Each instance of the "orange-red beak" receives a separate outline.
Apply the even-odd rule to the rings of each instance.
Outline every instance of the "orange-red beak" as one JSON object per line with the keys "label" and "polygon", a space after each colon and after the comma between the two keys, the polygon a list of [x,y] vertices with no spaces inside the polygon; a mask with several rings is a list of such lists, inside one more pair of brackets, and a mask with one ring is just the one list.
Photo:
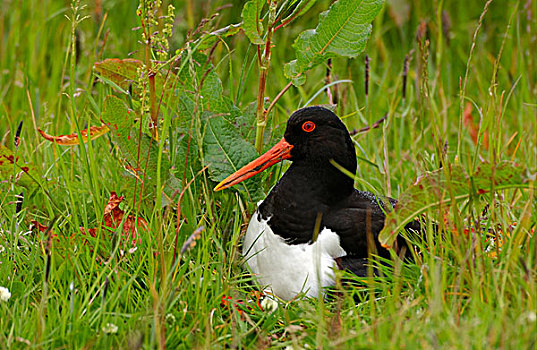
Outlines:
{"label": "orange-red beak", "polygon": [[286,141],[284,137],[280,141],[264,154],[229,176],[217,185],[214,189],[214,191],[218,191],[230,187],[247,179],[257,174],[271,166],[285,159],[290,159],[291,157],[290,151],[294,147]]}

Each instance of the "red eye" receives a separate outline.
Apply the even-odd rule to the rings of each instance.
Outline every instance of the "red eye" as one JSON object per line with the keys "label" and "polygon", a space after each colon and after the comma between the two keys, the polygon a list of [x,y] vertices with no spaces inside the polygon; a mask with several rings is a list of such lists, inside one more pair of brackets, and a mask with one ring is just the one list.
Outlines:
{"label": "red eye", "polygon": [[308,122],[304,122],[302,126],[302,130],[306,132],[312,132],[315,128],[315,123],[314,123],[310,121],[306,121]]}

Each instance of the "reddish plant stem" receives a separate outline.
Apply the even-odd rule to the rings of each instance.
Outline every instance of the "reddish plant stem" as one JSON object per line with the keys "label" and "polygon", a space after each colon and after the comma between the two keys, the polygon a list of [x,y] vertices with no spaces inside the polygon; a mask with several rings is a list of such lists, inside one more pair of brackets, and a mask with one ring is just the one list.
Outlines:
{"label": "reddish plant stem", "polygon": [[349,132],[351,136],[369,131],[370,130],[377,128],[387,119],[388,113],[386,113],[382,118],[374,122],[374,123],[370,125],[357,130],[355,129]]}
{"label": "reddish plant stem", "polygon": [[268,116],[268,115],[275,105],[276,103],[283,95],[292,85],[292,81],[290,81],[278,94],[274,99],[269,106],[266,111],[266,115]]}
{"label": "reddish plant stem", "polygon": [[[285,26],[290,23],[295,19],[297,18],[300,13],[304,8],[304,7],[308,4],[304,3],[303,7],[297,11],[296,12],[292,17],[287,20],[283,22],[279,25],[275,27],[274,31],[275,31]],[[276,22],[278,19],[277,17]]]}
{"label": "reddish plant stem", "polygon": [[153,137],[158,138],[157,127],[157,114],[158,116],[157,109],[156,95],[155,80],[155,73],[152,69],[151,52],[150,41],[150,37],[148,37],[146,47],[146,71],[148,75],[149,88],[151,125],[150,126],[152,133]]}

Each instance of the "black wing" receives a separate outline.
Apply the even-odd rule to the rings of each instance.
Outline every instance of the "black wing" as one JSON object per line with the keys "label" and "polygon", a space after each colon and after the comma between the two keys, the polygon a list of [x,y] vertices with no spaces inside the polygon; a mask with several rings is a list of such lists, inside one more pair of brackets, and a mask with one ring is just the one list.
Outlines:
{"label": "black wing", "polygon": [[[324,215],[323,222],[326,227],[338,233],[340,237],[340,243],[343,249],[347,252],[348,256],[357,259],[366,258],[368,255],[368,251],[379,256],[386,258],[390,257],[388,250],[382,247],[378,240],[378,236],[384,225],[386,213],[392,210],[396,203],[396,200],[389,198],[379,198],[371,193],[356,190],[347,200],[329,212]],[[406,241],[403,237],[398,236],[395,247],[398,253],[404,246],[407,252],[409,248]],[[420,232],[421,228],[419,222],[415,221],[408,224],[406,228]]]}

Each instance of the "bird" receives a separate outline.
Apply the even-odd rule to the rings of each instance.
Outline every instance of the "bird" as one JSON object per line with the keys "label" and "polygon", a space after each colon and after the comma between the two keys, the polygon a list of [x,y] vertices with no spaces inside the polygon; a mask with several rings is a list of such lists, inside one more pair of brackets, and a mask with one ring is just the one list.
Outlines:
{"label": "bird", "polygon": [[[359,276],[367,276],[368,257],[372,251],[385,258],[391,257],[389,251],[381,246],[377,238],[384,225],[386,215],[398,202],[393,199],[354,189],[354,177],[357,167],[357,159],[354,144],[345,125],[338,116],[329,109],[317,105],[297,110],[288,119],[283,138],[265,153],[226,178],[215,187],[215,191],[226,189],[243,181],[284,160],[293,162],[264,200],[259,202],[257,209],[251,217],[244,239],[242,253],[248,266],[266,292],[283,300],[290,300],[300,295],[308,297],[320,297],[326,288],[335,285],[335,269],[346,270]],[[400,247],[406,246],[406,241],[400,235],[395,243]],[[411,223],[407,228],[420,231],[419,224]]]}

